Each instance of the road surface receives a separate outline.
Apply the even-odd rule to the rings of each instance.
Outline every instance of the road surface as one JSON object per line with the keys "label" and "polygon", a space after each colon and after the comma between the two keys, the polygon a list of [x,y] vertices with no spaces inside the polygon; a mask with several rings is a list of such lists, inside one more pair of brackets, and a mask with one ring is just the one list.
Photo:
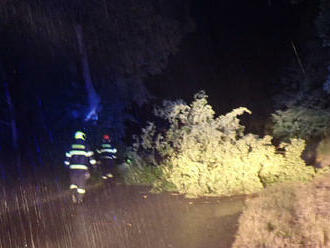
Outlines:
{"label": "road surface", "polygon": [[90,187],[87,192],[85,202],[78,206],[71,203],[69,193],[62,185],[43,183],[21,183],[13,187],[1,187],[0,198],[0,248],[7,248],[159,248],[227,248],[231,246],[237,227],[238,218],[244,204],[244,197],[218,198],[188,199],[182,196],[168,193],[154,194],[149,193],[149,188],[140,186],[127,186],[116,182]]}

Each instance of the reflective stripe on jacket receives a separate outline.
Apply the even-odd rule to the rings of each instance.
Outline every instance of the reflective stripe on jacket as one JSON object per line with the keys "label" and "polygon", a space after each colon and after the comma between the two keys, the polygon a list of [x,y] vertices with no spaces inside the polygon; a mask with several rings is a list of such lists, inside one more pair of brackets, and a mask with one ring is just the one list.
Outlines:
{"label": "reflective stripe on jacket", "polygon": [[102,143],[100,149],[96,150],[100,155],[100,158],[103,159],[115,159],[116,157],[117,149],[113,147],[112,146],[110,143]]}
{"label": "reflective stripe on jacket", "polygon": [[88,167],[91,163],[92,165],[96,163],[95,159],[93,157],[94,153],[88,149],[90,148],[84,144],[78,142],[81,140],[77,140],[77,143],[73,144],[72,143],[70,150],[64,155],[66,155],[66,159],[64,163],[71,169],[77,169],[88,170]]}

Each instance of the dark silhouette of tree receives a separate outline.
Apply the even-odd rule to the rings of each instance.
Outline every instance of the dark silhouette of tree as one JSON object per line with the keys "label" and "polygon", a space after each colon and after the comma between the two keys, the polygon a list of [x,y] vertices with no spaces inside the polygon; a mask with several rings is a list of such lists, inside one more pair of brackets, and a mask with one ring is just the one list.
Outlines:
{"label": "dark silhouette of tree", "polygon": [[[0,11],[1,20],[0,25],[0,59],[5,74],[11,75],[7,81],[13,90],[12,101],[17,123],[17,144],[23,143],[21,135],[29,131],[30,139],[24,143],[25,154],[34,149],[37,155],[48,143],[50,148],[61,145],[70,138],[73,129],[81,126],[83,120],[97,121],[97,128],[111,131],[120,140],[125,134],[126,121],[135,120],[129,109],[145,103],[150,96],[143,83],[145,78],[162,72],[167,65],[169,57],[177,52],[184,35],[193,29],[189,11],[189,1],[173,0],[169,2],[161,0],[136,1],[130,0],[126,1],[106,0],[101,1],[89,0],[6,0],[1,2]],[[0,118],[9,117],[8,113],[1,113]],[[2,134],[7,127],[0,127]],[[4,80],[0,79],[2,85]]]}
{"label": "dark silhouette of tree", "polygon": [[324,47],[329,47],[330,45],[330,2],[326,0],[320,0],[319,7],[319,14],[316,20],[315,21],[319,37],[321,38]]}
{"label": "dark silhouette of tree", "polygon": [[86,50],[93,65],[91,70],[97,74],[104,73],[105,67],[117,77],[142,78],[148,75],[160,73],[166,67],[169,56],[178,50],[178,46],[184,35],[193,28],[189,16],[189,5],[180,1],[137,1],[129,0],[124,2],[115,0],[95,1],[90,0],[86,1],[76,0],[69,1],[59,0],[46,1],[26,0],[19,1],[7,0],[1,9],[2,15],[6,17],[7,23],[13,20],[17,27],[29,32],[32,39],[40,36],[54,46],[73,48],[78,54],[80,50],[76,42],[82,39],[78,37],[84,34]]}

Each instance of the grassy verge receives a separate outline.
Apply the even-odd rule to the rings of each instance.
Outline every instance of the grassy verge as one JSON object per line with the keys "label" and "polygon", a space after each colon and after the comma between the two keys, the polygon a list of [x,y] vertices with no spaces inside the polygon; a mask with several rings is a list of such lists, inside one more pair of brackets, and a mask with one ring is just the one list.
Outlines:
{"label": "grassy verge", "polygon": [[295,182],[279,184],[266,189],[255,198],[247,201],[247,206],[240,218],[239,223],[239,229],[233,247],[261,247],[265,248],[276,247],[314,247],[312,248],[330,247],[330,175],[316,178],[311,182],[306,184]]}

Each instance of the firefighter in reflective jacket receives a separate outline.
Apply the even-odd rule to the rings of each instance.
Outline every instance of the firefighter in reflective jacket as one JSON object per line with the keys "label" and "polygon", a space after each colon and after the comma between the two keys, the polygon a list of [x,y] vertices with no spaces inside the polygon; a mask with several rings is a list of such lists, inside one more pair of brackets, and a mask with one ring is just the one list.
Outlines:
{"label": "firefighter in reflective jacket", "polygon": [[99,154],[100,162],[101,162],[102,176],[103,179],[108,179],[113,177],[114,171],[114,159],[116,159],[117,148],[112,147],[111,142],[110,136],[106,133],[103,137],[102,143],[99,149],[95,151]]}
{"label": "firefighter in reflective jacket", "polygon": [[81,203],[83,199],[84,195],[86,191],[86,182],[90,176],[89,171],[89,166],[97,163],[93,157],[93,152],[89,148],[85,141],[87,136],[81,131],[76,131],[74,137],[75,140],[70,149],[66,154],[66,159],[64,163],[69,167],[70,171],[70,177],[71,183],[70,188],[72,191],[72,199],[74,203]]}

